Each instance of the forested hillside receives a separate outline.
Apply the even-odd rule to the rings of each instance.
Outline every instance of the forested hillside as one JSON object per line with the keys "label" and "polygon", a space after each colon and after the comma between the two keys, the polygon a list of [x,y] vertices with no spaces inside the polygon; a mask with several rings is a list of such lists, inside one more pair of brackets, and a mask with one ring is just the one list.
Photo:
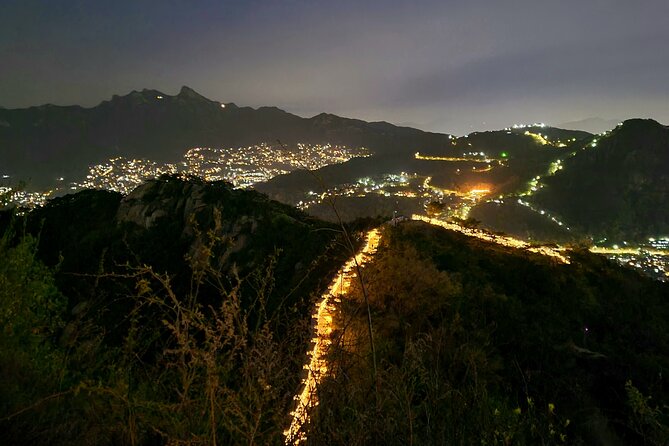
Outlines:
{"label": "forested hillside", "polygon": [[280,444],[287,414],[291,410],[310,333],[309,320],[313,299],[348,252],[335,243],[338,235],[334,228],[254,192],[232,190],[230,185],[167,177],[147,183],[127,196],[101,191],[87,191],[57,199],[24,217],[2,213],[3,237],[0,242],[0,324],[3,328],[0,349],[0,425],[4,444],[213,444]]}
{"label": "forested hillside", "polygon": [[[167,177],[146,183],[127,196],[107,192],[87,191],[57,199],[25,216],[0,213],[3,235],[0,244],[0,321],[4,331],[0,343],[0,426],[7,444],[282,444],[312,336],[314,303],[341,265],[357,248],[362,230],[381,222],[363,221],[344,227],[324,223],[255,192],[234,190],[227,184]],[[669,284],[651,280],[583,250],[570,252],[571,264],[556,263],[555,259],[490,243],[422,223],[405,221],[396,226],[382,225],[382,245],[350,291],[338,297],[325,378],[317,388],[318,403],[304,427],[308,444],[445,444],[478,445],[592,444],[663,445],[669,440],[666,375],[669,364]]]}
{"label": "forested hillside", "polygon": [[559,215],[570,224],[598,238],[606,237],[615,240],[645,240],[649,237],[663,236],[669,229],[669,129],[652,119],[630,119],[611,132],[564,162],[563,168],[553,176],[546,178],[546,187],[536,194],[533,201]]}
{"label": "forested hillside", "polygon": [[331,356],[334,368],[319,392],[320,403],[310,433],[313,444],[395,444],[524,445],[551,444],[664,445],[669,440],[668,415],[669,390],[664,376],[669,365],[669,286],[618,267],[585,251],[571,252],[572,265],[557,264],[549,258],[501,247],[421,223],[407,223],[385,230],[377,257],[364,271],[367,296],[371,309],[378,372],[374,371],[364,307],[365,298],[358,283],[351,299],[343,301],[333,341],[336,347]]}

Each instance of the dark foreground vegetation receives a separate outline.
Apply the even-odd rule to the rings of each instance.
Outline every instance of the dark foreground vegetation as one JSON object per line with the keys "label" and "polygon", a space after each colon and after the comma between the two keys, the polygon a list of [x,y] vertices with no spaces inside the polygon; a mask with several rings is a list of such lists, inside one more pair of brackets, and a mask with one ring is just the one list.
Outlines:
{"label": "dark foreground vegetation", "polygon": [[0,419],[1,444],[281,444],[308,342],[312,295],[322,288],[347,253],[336,245],[334,228],[254,192],[234,191],[227,185],[166,178],[145,184],[127,197],[100,191],[88,191],[58,199],[24,218],[3,214],[4,235],[0,241]]}
{"label": "dark foreground vegetation", "polygon": [[355,444],[542,445],[552,444],[667,445],[669,389],[666,378],[669,361],[669,287],[613,265],[603,258],[584,252],[573,252],[571,265],[556,264],[548,258],[506,249],[421,223],[408,223],[386,230],[383,244],[374,261],[364,272],[372,315],[378,370],[375,377],[360,286],[342,306],[332,359],[334,374],[320,387],[320,405],[310,430],[312,444]]}
{"label": "dark foreground vegetation", "polygon": [[[115,444],[126,445],[179,444],[282,444],[307,347],[313,301],[349,253],[334,225],[324,223],[254,192],[234,191],[227,185],[165,178],[147,183],[126,197],[107,192],[88,191],[58,199],[24,217],[1,213],[0,268],[0,444]],[[343,302],[330,361],[333,374],[319,387],[319,405],[307,430],[309,444],[450,444],[454,445],[617,444],[663,445],[669,441],[666,374],[669,369],[669,288],[582,251],[572,253],[572,265],[560,265],[546,258],[491,245],[424,224],[406,223],[387,229],[377,256],[364,272],[372,317],[377,372],[370,354],[366,310],[359,283],[354,285],[353,297]]]}

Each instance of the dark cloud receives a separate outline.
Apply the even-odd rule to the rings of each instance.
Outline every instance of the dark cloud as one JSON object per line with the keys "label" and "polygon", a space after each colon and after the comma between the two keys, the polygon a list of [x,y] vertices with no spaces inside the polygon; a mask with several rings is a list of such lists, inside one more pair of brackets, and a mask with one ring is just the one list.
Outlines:
{"label": "dark cloud", "polygon": [[631,88],[637,94],[645,96],[661,92],[668,93],[664,67],[669,67],[669,52],[660,52],[654,44],[661,35],[651,35],[620,41],[611,41],[604,45],[593,45],[587,42],[501,55],[494,54],[447,70],[428,72],[414,78],[407,79],[392,100],[393,104],[427,104],[454,101],[473,104],[486,103],[500,98],[529,95],[533,96],[576,95],[593,92],[615,95]]}
{"label": "dark cloud", "polygon": [[488,127],[519,121],[550,119],[560,122],[592,116],[619,117],[646,115],[669,123],[669,96],[665,73],[669,72],[669,53],[665,48],[669,38],[669,1],[604,0],[539,2],[534,0],[482,1],[285,1],[157,0],[100,2],[70,1],[6,0],[0,15],[0,106],[21,107],[45,102],[93,105],[113,94],[146,87],[173,93],[184,83],[212,98],[252,105],[275,105],[306,115],[327,111],[361,118],[413,123],[432,130],[463,132],[471,128]]}

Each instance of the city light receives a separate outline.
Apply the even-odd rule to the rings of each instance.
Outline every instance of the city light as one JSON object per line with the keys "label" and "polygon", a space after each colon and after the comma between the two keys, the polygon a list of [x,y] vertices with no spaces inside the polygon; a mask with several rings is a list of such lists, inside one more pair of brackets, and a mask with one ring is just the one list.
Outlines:
{"label": "city light", "polygon": [[414,153],[414,158],[418,160],[435,161],[458,162],[463,162],[484,163],[489,164],[493,162],[496,162],[501,165],[501,160],[487,157],[485,155],[483,152],[473,152],[465,153],[461,156],[447,156],[427,155],[423,155],[419,152]]}

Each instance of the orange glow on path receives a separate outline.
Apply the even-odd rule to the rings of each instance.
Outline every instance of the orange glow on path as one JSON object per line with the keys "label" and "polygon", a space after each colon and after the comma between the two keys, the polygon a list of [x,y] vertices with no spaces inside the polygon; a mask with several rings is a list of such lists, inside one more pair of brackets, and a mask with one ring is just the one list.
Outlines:
{"label": "orange glow on path", "polygon": [[[310,420],[310,410],[318,405],[317,392],[318,386],[328,371],[328,364],[325,358],[331,344],[330,335],[333,330],[333,314],[336,302],[347,293],[354,278],[356,264],[363,265],[370,260],[377,249],[380,241],[380,232],[378,228],[367,232],[365,243],[359,252],[345,263],[331,283],[327,290],[316,303],[312,317],[314,324],[314,330],[311,343],[313,347],[307,352],[307,360],[304,366],[307,375],[302,381],[300,392],[294,396],[296,407],[291,413],[291,424],[284,432],[286,445],[295,445],[305,442],[307,438],[303,428]],[[466,228],[459,225],[421,215],[413,214],[410,219],[424,222],[458,232],[487,241],[518,249],[521,249],[551,257],[562,263],[569,264],[569,259],[562,254],[560,248],[552,248],[543,246],[535,247],[523,241],[507,236],[498,236],[481,230]],[[471,194],[485,192],[470,190]]]}
{"label": "orange glow on path", "polygon": [[380,240],[380,232],[377,228],[367,232],[365,243],[359,252],[353,257],[349,259],[337,273],[327,290],[316,303],[312,319],[315,323],[314,331],[311,343],[313,347],[307,353],[307,361],[304,366],[307,376],[303,379],[301,390],[294,398],[296,402],[296,408],[291,413],[291,422],[289,427],[284,433],[286,445],[296,445],[306,440],[306,434],[302,428],[309,420],[309,410],[318,405],[317,388],[323,377],[328,371],[328,366],[325,357],[331,343],[330,336],[333,329],[333,319],[334,303],[338,300],[338,296],[343,296],[348,290],[355,272],[356,265],[362,265],[367,262],[376,251]]}
{"label": "orange glow on path", "polygon": [[465,234],[466,235],[502,245],[518,249],[523,249],[532,252],[555,258],[562,263],[569,264],[569,259],[562,254],[559,248],[552,248],[544,246],[532,247],[529,243],[507,236],[499,236],[482,230],[466,228],[459,225],[421,215],[413,214],[411,218],[413,220],[421,221]]}

